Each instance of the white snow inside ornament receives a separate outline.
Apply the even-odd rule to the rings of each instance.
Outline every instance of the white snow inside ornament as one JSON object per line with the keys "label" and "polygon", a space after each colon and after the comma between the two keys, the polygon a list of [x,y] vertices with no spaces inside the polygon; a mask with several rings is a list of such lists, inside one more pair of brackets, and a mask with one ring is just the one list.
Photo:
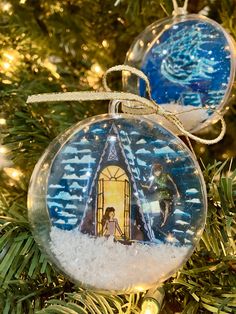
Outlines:
{"label": "white snow inside ornament", "polygon": [[38,162],[32,175],[28,197],[29,217],[32,225],[35,238],[53,263],[73,281],[87,288],[112,292],[136,292],[148,289],[167,279],[179,269],[192,253],[203,231],[206,215],[206,191],[200,168],[189,150],[181,140],[166,129],[144,117],[138,117],[121,114],[106,114],[82,121],[54,140]]}
{"label": "white snow inside ornament", "polygon": [[[235,43],[233,39],[222,26],[210,19],[200,15],[194,14],[189,14],[180,8],[176,8],[177,12],[174,16],[155,22],[146,28],[134,41],[127,53],[126,64],[141,70],[146,74],[150,82],[152,93],[152,98],[167,111],[175,112],[187,131],[194,132],[198,131],[213,122],[217,121],[219,116],[216,112],[223,113],[226,104],[231,92],[235,76]],[[145,85],[143,81],[130,73],[124,71],[123,82],[126,90],[145,96]],[[162,117],[158,116],[155,119],[162,123],[167,127],[177,132],[176,128]]]}

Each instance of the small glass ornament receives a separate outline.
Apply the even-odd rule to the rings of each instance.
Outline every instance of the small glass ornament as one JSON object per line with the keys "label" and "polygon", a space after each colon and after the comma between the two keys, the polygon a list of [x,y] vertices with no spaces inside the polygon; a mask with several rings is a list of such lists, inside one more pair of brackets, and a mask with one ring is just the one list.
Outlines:
{"label": "small glass ornament", "polygon": [[[167,110],[176,113],[186,129],[191,132],[195,132],[218,120],[218,112],[223,113],[226,104],[233,86],[235,75],[235,42],[222,26],[210,19],[200,15],[194,14],[186,14],[181,14],[155,22],[149,26],[135,39],[128,52],[125,63],[142,70],[147,76],[150,82],[152,93],[152,98],[160,105]],[[124,72],[123,79],[124,86],[128,91],[137,93],[143,96],[145,95],[145,85],[143,81],[128,72]],[[170,127],[166,120],[159,118],[166,126]]]}
{"label": "small glass ornament", "polygon": [[54,264],[73,281],[86,288],[112,292],[136,292],[145,290],[155,286],[168,278],[179,269],[192,253],[203,231],[206,215],[206,190],[200,168],[189,150],[181,140],[163,127],[145,117],[138,117],[122,114],[106,114],[87,119],[74,126],[54,140],[45,152],[37,164],[32,175],[28,196],[29,218],[31,222],[35,239]]}

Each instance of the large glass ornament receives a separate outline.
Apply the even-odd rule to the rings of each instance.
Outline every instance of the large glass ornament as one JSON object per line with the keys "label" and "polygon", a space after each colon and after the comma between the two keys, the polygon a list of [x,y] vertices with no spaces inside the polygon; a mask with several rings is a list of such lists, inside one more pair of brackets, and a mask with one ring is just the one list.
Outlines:
{"label": "large glass ornament", "polygon": [[203,231],[206,214],[206,194],[204,182],[199,166],[186,146],[180,139],[161,126],[145,118],[119,114],[106,114],[82,121],[54,140],[37,163],[31,179],[28,198],[29,217],[32,225],[35,238],[52,262],[73,281],[87,288],[113,292],[134,292],[146,290],[165,280],[178,270],[191,254]]}
{"label": "large glass ornament", "polygon": [[[146,28],[134,41],[127,54],[125,63],[142,70],[148,76],[151,86],[153,99],[167,110],[177,113],[185,128],[191,132],[198,131],[213,121],[217,120],[218,116],[215,112],[223,112],[224,107],[230,95],[234,80],[235,74],[235,47],[234,42],[230,35],[216,22],[205,17],[197,15],[180,15],[155,22]],[[124,78],[124,84],[129,91],[145,96],[145,85],[143,81],[130,74],[125,71]]]}

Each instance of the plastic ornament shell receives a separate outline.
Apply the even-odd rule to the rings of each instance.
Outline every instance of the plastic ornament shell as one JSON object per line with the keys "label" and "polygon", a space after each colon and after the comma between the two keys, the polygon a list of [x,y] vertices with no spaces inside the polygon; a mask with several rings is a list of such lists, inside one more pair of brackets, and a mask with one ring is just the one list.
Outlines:
{"label": "plastic ornament shell", "polygon": [[206,214],[206,192],[203,178],[198,165],[191,153],[182,141],[166,129],[144,117],[137,117],[120,114],[106,114],[85,120],[74,126],[54,140],[45,152],[37,164],[32,175],[28,196],[29,217],[33,228],[34,237],[53,263],[73,281],[87,288],[112,292],[134,292],[146,290],[169,278],[189,258],[203,231]]}
{"label": "plastic ornament shell", "polygon": [[[125,63],[142,70],[148,77],[151,85],[152,93],[152,97],[158,104],[162,105],[165,109],[176,113],[186,129],[192,132],[196,132],[213,122],[217,121],[218,116],[215,112],[223,112],[230,95],[235,76],[235,43],[229,34],[219,24],[212,20],[203,16],[190,14],[176,16],[158,21],[149,26],[135,39],[128,52]],[[124,71],[123,80],[126,90],[145,96],[145,87],[143,81]],[[164,120],[163,120],[166,127],[172,127]],[[159,116],[158,122],[162,120]]]}

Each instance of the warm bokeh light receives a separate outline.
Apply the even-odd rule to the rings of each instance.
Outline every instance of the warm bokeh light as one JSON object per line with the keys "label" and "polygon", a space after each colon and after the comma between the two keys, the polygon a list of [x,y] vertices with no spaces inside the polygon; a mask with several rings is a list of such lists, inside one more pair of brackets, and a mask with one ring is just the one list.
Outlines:
{"label": "warm bokeh light", "polygon": [[6,154],[7,152],[7,151],[6,147],[2,146],[0,146],[0,154]]}
{"label": "warm bokeh light", "polygon": [[3,12],[7,12],[10,13],[12,9],[12,7],[11,3],[4,1],[0,4],[0,7]]}
{"label": "warm bokeh light", "polygon": [[0,118],[0,125],[6,125],[6,119],[2,118]]}
{"label": "warm bokeh light", "polygon": [[[20,63],[21,57],[20,53],[16,50],[10,49],[11,48],[4,50],[3,48],[0,52],[1,59],[0,57],[0,71],[6,75],[6,76],[11,77],[13,72],[19,67]],[[5,84],[4,81],[3,83]]]}
{"label": "warm bokeh light", "polygon": [[98,63],[96,63],[92,65],[91,70],[96,73],[100,75],[102,75],[104,72],[101,67]]}
{"label": "warm bokeh light", "polygon": [[8,176],[15,180],[19,180],[22,174],[23,173],[19,170],[15,168],[10,168],[6,167],[5,169],[4,167],[4,170]]}
{"label": "warm bokeh light", "polygon": [[9,62],[3,62],[3,68],[7,70],[9,69],[11,65],[10,64]]}
{"label": "warm bokeh light", "polygon": [[105,48],[108,48],[109,46],[109,44],[107,40],[103,40],[102,42],[102,46]]}
{"label": "warm bokeh light", "polygon": [[93,87],[93,89],[97,89],[101,86],[100,85],[99,83],[104,73],[104,71],[100,65],[96,62],[91,66],[91,67],[89,71],[87,73],[87,79],[89,86]]}

